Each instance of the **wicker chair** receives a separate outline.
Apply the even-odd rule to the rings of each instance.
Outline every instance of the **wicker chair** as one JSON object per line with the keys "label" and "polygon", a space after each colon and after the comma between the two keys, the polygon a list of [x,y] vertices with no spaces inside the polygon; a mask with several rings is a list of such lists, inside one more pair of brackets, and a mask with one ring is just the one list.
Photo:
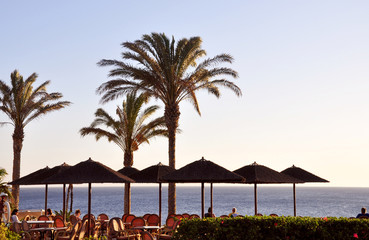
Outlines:
{"label": "wicker chair", "polygon": [[147,220],[151,214],[148,213],[144,215],[143,217],[147,222]]}
{"label": "wicker chair", "polygon": [[182,214],[183,218],[188,219],[190,218],[190,214],[186,213],[184,213]]}
{"label": "wicker chair", "polygon": [[124,228],[124,225],[121,219],[117,217],[109,220],[108,227],[107,236],[108,240],[114,239],[121,240],[135,239],[140,237],[140,235],[138,234],[136,234],[131,231]]}
{"label": "wicker chair", "polygon": [[28,221],[23,220],[21,224],[21,230],[22,230],[30,235],[30,239],[39,239],[40,237],[40,235],[38,231],[36,230],[32,230],[29,226],[27,222]]}
{"label": "wicker chair", "polygon": [[157,214],[152,214],[148,217],[147,221],[147,225],[150,226],[158,226],[160,222],[160,218],[159,217]]}
{"label": "wicker chair", "polygon": [[71,231],[61,231],[57,232],[55,236],[55,240],[67,240],[71,239],[74,240],[76,237],[78,232],[82,226],[82,222],[81,221],[77,221],[72,228]]}
{"label": "wicker chair", "polygon": [[166,240],[167,239],[172,239],[174,232],[175,234],[176,229],[179,225],[181,221],[179,220],[175,221],[175,222],[171,228],[165,228],[159,232],[158,236],[157,234],[157,238],[158,240],[162,239]]}
{"label": "wicker chair", "polygon": [[198,218],[199,220],[200,216],[196,214],[192,214],[192,216],[191,214],[189,219]]}
{"label": "wicker chair", "polygon": [[154,238],[152,234],[146,231],[142,231],[141,234],[141,240],[156,240],[156,238]]}

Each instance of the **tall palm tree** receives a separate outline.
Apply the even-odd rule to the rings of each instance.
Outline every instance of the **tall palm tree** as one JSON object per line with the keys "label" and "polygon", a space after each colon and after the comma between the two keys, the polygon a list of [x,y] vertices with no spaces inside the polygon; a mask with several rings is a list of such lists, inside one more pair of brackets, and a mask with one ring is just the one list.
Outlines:
{"label": "tall palm tree", "polygon": [[[79,133],[83,136],[90,135],[95,135],[97,141],[104,136],[109,142],[113,142],[119,146],[124,152],[124,156],[123,165],[130,168],[133,164],[133,152],[138,150],[139,146],[143,143],[149,143],[150,139],[156,136],[167,136],[167,132],[165,125],[164,117],[160,117],[148,122],[147,121],[150,116],[154,114],[159,107],[155,105],[142,110],[143,106],[147,101],[148,99],[146,94],[142,94],[137,97],[135,92],[134,92],[127,95],[126,99],[123,103],[123,108],[117,107],[116,112],[118,119],[116,120],[100,107],[95,113],[95,119],[89,127],[82,128]],[[127,182],[125,186],[124,207],[124,213],[130,213],[130,186]],[[100,128],[97,126],[104,126],[105,129]]]}
{"label": "tall palm tree", "polygon": [[[202,39],[199,37],[184,38],[175,43],[174,36],[170,41],[165,34],[153,33],[149,35],[143,35],[142,39],[131,42],[125,42],[121,45],[127,50],[122,53],[123,61],[102,59],[97,65],[104,66],[111,66],[113,67],[108,76],[114,78],[103,84],[97,89],[97,93],[102,95],[101,102],[104,103],[117,98],[124,94],[134,91],[140,91],[162,101],[165,106],[165,114],[164,114],[169,136],[169,166],[175,168],[175,152],[176,128],[177,130],[180,114],[179,103],[183,100],[189,100],[193,105],[196,111],[200,114],[200,111],[196,94],[199,90],[203,89],[219,98],[220,94],[219,87],[225,87],[230,89],[238,96],[242,95],[241,89],[232,82],[228,81],[225,77],[238,78],[238,73],[234,70],[227,67],[217,67],[220,63],[233,63],[233,58],[227,54],[221,54],[212,58],[208,58],[198,63],[199,59],[207,54],[201,47]],[[168,213],[175,213],[176,209],[175,200],[175,184],[169,184],[168,197]]]}
{"label": "tall palm tree", "polygon": [[[62,96],[62,94],[57,92],[49,93],[46,91],[46,87],[50,84],[50,81],[46,81],[36,88],[33,85],[38,76],[36,73],[31,74],[25,81],[16,69],[11,75],[11,85],[9,86],[4,82],[0,80],[0,111],[5,113],[9,118],[11,122],[0,122],[0,126],[8,123],[14,126],[14,131],[12,136],[13,140],[13,152],[14,156],[13,163],[13,168],[12,181],[17,180],[20,176],[21,151],[23,146],[24,134],[24,127],[33,120],[38,118],[50,112],[59,110],[71,104],[69,101],[58,101]],[[19,201],[19,185],[12,185],[12,191],[15,207],[18,207]]]}

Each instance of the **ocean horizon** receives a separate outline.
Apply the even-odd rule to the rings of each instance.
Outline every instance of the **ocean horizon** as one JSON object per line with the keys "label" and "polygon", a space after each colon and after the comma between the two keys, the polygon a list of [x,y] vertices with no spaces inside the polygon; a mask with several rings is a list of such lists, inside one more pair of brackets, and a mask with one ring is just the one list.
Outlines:
{"label": "ocean horizon", "polygon": [[[297,185],[296,192],[297,216],[324,217],[353,217],[357,215],[362,207],[369,207],[368,199],[369,193],[369,188],[337,187],[301,187]],[[236,207],[241,215],[254,215],[254,190],[253,185],[243,185],[219,186],[214,183],[213,198],[213,210],[216,216],[230,213],[232,208]],[[292,186],[270,186],[259,184],[258,189],[258,212],[267,215],[274,213],[280,215],[289,216],[293,215],[293,195]],[[92,213],[96,215],[100,213],[105,213],[110,217],[121,217],[123,213],[123,205],[124,185],[105,187],[101,185],[97,186],[92,184]],[[131,188],[131,213],[141,217],[146,213],[158,213],[158,185],[144,186],[133,184]],[[177,213],[201,214],[201,186],[189,186],[177,184]],[[45,191],[45,186],[27,187],[21,187],[19,209],[44,209]],[[87,213],[88,201],[88,186],[74,185],[74,191],[73,210],[80,209],[83,215]],[[62,209],[62,187],[49,186],[48,195],[48,208],[58,211]],[[164,219],[167,214],[167,186],[163,183],[162,200],[162,215]],[[210,205],[210,188],[206,183],[205,192],[205,212]]]}

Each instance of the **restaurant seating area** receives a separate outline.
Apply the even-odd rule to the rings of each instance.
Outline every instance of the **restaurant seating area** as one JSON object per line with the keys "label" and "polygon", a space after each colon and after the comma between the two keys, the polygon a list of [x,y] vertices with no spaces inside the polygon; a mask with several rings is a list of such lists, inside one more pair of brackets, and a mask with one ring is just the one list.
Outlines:
{"label": "restaurant seating area", "polygon": [[195,214],[191,215],[186,213],[184,214],[169,215],[166,219],[164,225],[161,225],[160,219],[157,214],[146,214],[143,216],[136,216],[132,214],[125,214],[121,217],[114,217],[110,218],[107,214],[101,213],[96,217],[91,214],[89,223],[89,217],[87,214],[80,220],[76,219],[73,215],[66,221],[59,215],[50,217],[43,215],[39,216],[36,220],[24,220],[20,223],[12,223],[12,230],[22,236],[22,239],[33,240],[78,240],[83,239],[89,236],[95,239],[106,239],[111,240],[115,239],[119,240],[132,239],[140,240],[163,239],[171,239],[182,219],[200,218]]}

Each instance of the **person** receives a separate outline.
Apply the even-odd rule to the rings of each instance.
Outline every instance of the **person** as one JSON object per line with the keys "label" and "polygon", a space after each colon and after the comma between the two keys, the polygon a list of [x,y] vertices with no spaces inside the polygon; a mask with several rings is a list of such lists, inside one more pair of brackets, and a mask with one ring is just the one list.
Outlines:
{"label": "person", "polygon": [[240,214],[237,213],[237,209],[234,207],[233,206],[232,211],[228,216],[234,218],[232,217],[236,217]]}
{"label": "person", "polygon": [[209,206],[208,211],[209,212],[205,213],[205,218],[211,217],[215,218],[216,217],[214,213],[212,215],[212,208],[210,207]]}
{"label": "person", "polygon": [[52,211],[49,207],[46,211],[46,216],[49,217],[50,220],[52,218],[56,216],[52,213]]}
{"label": "person", "polygon": [[0,195],[1,200],[0,201],[0,222],[2,222],[6,224],[10,222],[10,212],[11,210],[9,202],[7,200],[8,195],[6,193],[2,192]]}
{"label": "person", "polygon": [[369,217],[369,213],[368,215],[366,208],[364,207],[362,208],[361,209],[361,213],[359,213],[356,217],[356,218],[365,217]]}
{"label": "person", "polygon": [[18,209],[14,209],[12,212],[11,217],[11,222],[14,223],[14,222],[21,223],[18,218]]}
{"label": "person", "polygon": [[81,213],[80,209],[78,209],[76,210],[74,215],[75,215],[77,220],[79,221],[82,219],[80,217]]}

